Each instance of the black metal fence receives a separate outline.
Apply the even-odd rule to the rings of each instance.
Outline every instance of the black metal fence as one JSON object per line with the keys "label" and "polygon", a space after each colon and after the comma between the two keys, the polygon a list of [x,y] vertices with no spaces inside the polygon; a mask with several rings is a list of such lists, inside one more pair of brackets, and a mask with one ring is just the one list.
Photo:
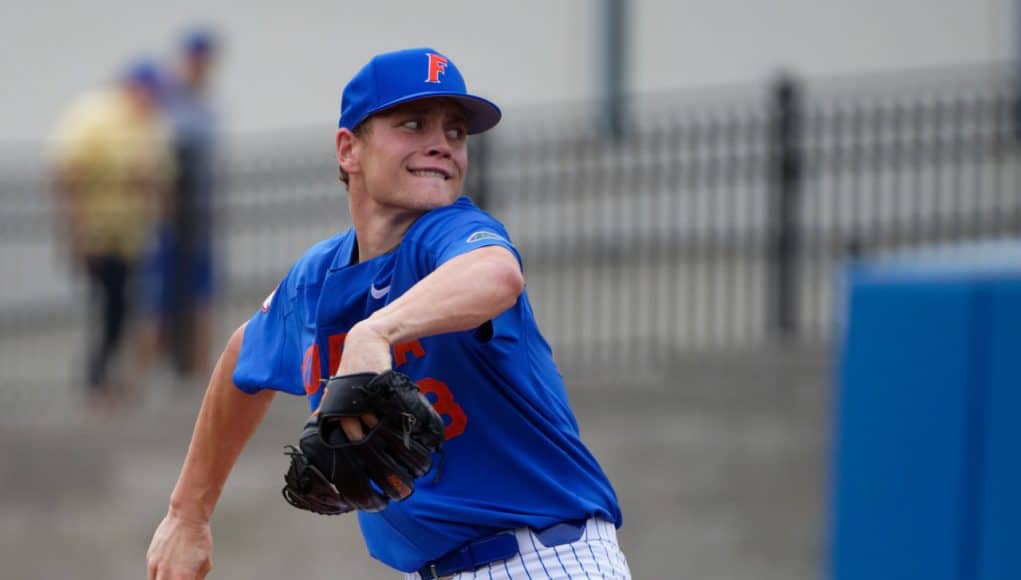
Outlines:
{"label": "black metal fence", "polygon": [[638,365],[660,366],[678,351],[749,346],[772,340],[821,342],[829,339],[836,313],[835,294],[841,265],[854,258],[912,246],[1021,235],[1021,189],[1018,149],[1014,134],[1016,92],[1008,75],[989,75],[971,82],[950,81],[905,89],[883,86],[828,94],[785,77],[778,80],[764,100],[676,107],[667,103],[634,110],[632,131],[617,143],[598,134],[599,123],[543,120],[543,125],[498,137],[485,147],[484,168],[476,185],[493,211],[518,233],[531,285],[543,297],[536,308],[566,360],[579,367],[617,368]]}
{"label": "black metal fence", "polygon": [[[821,343],[829,339],[834,320],[836,277],[847,258],[916,245],[1021,235],[1021,182],[1015,133],[1017,93],[1010,74],[993,72],[962,80],[957,74],[918,86],[860,83],[837,90],[783,78],[762,95],[755,91],[732,98],[681,101],[682,95],[632,101],[628,110],[629,129],[620,140],[607,138],[596,115],[577,109],[511,111],[503,127],[472,143],[472,169],[466,190],[506,224],[525,258],[528,289],[542,326],[563,365],[573,370],[658,369],[681,351],[751,347],[775,340]],[[220,223],[221,319],[226,326],[242,322],[309,244],[350,225],[343,188],[337,181],[331,132],[326,128],[256,138],[224,162],[224,184],[215,206]],[[81,337],[81,290],[61,262],[45,172],[7,161],[0,175],[0,268],[7,283],[0,291],[0,332],[6,378],[20,381],[39,376],[43,350],[73,346],[75,342],[52,342],[54,336]]]}

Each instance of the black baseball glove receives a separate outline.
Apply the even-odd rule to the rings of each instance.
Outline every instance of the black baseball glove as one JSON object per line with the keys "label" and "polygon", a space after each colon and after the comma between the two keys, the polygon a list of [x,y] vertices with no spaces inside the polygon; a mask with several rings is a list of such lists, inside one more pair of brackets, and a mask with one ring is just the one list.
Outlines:
{"label": "black baseball glove", "polygon": [[[288,445],[286,453],[292,460],[285,477],[284,497],[292,506],[326,515],[342,514],[353,510],[378,511],[384,509],[389,501],[406,499],[414,490],[414,481],[431,470],[433,452],[439,450],[443,439],[443,421],[414,383],[404,374],[391,370],[381,373],[360,373],[330,378],[319,410],[306,423],[297,448]],[[350,441],[340,426],[340,417],[361,417],[371,413],[378,421],[360,441]]]}

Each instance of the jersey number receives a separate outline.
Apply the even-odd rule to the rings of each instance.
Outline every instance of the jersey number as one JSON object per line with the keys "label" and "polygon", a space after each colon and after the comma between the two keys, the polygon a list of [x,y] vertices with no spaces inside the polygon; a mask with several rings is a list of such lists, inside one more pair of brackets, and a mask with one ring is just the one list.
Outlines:
{"label": "jersey number", "polygon": [[[463,409],[456,401],[447,384],[439,380],[426,377],[415,382],[429,399],[437,413],[446,418],[444,434],[445,439],[449,440],[462,434],[466,429],[467,417]],[[314,343],[305,353],[302,369],[306,392],[309,397],[317,396],[322,385],[320,369],[320,356],[318,346]],[[329,368],[331,375],[336,372],[339,365],[346,333],[329,336],[328,342],[330,351],[328,356]],[[426,355],[418,341],[394,346],[394,356],[396,367],[406,363],[408,354],[413,354],[417,359]]]}
{"label": "jersey number", "polygon": [[455,400],[449,388],[444,382],[431,378],[424,378],[416,381],[422,392],[431,400],[435,410],[441,415],[449,419],[444,431],[444,438],[448,441],[464,432],[467,422],[467,417],[462,408]]}

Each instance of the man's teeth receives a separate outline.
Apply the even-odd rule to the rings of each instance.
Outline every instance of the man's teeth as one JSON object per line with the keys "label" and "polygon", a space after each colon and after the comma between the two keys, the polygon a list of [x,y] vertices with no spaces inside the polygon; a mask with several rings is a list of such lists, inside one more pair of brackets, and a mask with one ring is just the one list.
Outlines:
{"label": "man's teeth", "polygon": [[426,177],[438,177],[444,179],[448,178],[445,174],[439,171],[431,170],[415,170],[410,172],[415,176]]}

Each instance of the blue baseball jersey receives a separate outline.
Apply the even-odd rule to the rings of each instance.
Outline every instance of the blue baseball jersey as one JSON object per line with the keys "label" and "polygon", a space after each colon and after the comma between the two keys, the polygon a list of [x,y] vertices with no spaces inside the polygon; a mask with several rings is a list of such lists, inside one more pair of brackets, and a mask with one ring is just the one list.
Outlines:
{"label": "blue baseball jersey", "polygon": [[[469,541],[502,530],[527,526],[541,528],[558,522],[597,516],[621,525],[618,501],[605,474],[582,441],[549,345],[541,335],[524,292],[513,306],[477,329],[428,337],[392,347],[394,368],[412,377],[445,421],[445,459],[435,458],[433,471],[417,481],[414,495],[377,513],[357,513],[370,555],[398,570],[411,572]],[[248,323],[234,377],[237,388],[250,393],[266,388],[307,395],[311,411],[318,407],[322,394],[322,378],[331,376],[339,364],[347,331],[355,324],[391,302],[446,261],[484,246],[500,246],[519,256],[502,224],[461,196],[454,204],[425,213],[409,228],[398,247],[384,255],[360,263],[353,259],[357,249],[353,229],[311,247]]]}

